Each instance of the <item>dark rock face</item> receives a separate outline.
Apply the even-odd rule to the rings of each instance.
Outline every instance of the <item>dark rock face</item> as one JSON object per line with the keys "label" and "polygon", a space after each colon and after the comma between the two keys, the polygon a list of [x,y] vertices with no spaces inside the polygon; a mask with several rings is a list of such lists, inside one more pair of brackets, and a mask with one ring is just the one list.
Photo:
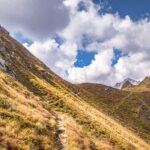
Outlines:
{"label": "dark rock face", "polygon": [[121,89],[133,87],[133,86],[138,85],[141,83],[138,81],[133,80],[133,79],[128,78],[123,81],[119,83],[116,83],[116,85],[114,87],[118,89]]}
{"label": "dark rock face", "polygon": [[133,85],[128,81],[127,81],[123,84],[122,89],[132,87]]}
{"label": "dark rock face", "polygon": [[7,69],[6,65],[5,60],[4,60],[0,58],[0,70],[2,70],[6,71],[6,67]]}
{"label": "dark rock face", "polygon": [[9,33],[5,28],[0,25],[0,34],[9,35]]}

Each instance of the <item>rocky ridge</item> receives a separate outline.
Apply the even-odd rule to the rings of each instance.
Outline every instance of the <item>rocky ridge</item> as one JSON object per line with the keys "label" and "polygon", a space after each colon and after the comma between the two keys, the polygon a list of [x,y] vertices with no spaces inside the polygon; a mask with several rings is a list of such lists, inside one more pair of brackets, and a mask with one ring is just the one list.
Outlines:
{"label": "rocky ridge", "polygon": [[121,89],[132,87],[139,84],[141,82],[137,81],[133,80],[133,79],[128,78],[122,81],[123,82],[117,83],[115,84],[114,88]]}

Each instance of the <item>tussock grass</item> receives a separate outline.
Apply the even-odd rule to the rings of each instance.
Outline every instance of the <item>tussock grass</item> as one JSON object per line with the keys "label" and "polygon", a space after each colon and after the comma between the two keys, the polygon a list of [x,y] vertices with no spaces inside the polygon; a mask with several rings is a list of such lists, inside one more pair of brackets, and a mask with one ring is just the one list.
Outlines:
{"label": "tussock grass", "polygon": [[[31,149],[53,149],[55,146],[55,119],[52,118],[52,114],[44,108],[41,104],[42,103],[39,99],[39,98],[35,96],[24,87],[16,81],[14,81],[8,76],[3,73],[0,73],[1,78],[0,79],[0,84],[3,85],[2,89],[0,92],[0,141],[0,149],[18,149],[22,150]],[[6,78],[11,83],[4,82]]]}
{"label": "tussock grass", "polygon": [[11,108],[11,104],[5,99],[0,97],[0,108],[8,109]]}

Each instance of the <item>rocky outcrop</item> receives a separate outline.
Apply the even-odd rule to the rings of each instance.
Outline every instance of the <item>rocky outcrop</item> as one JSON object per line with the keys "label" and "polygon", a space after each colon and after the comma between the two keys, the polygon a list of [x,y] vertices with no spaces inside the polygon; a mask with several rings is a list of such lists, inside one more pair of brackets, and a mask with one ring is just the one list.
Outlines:
{"label": "rocky outcrop", "polygon": [[62,117],[58,117],[57,120],[57,128],[58,132],[57,139],[57,146],[58,150],[67,150],[67,132],[65,127],[64,126],[64,122]]}
{"label": "rocky outcrop", "polygon": [[6,71],[7,69],[6,61],[5,60],[2,56],[1,54],[4,54],[6,50],[4,46],[4,44],[0,38],[0,70]]}
{"label": "rocky outcrop", "polygon": [[114,87],[115,88],[120,89],[129,88],[139,84],[141,82],[137,81],[133,80],[133,79],[128,78],[123,81],[119,83],[116,83]]}
{"label": "rocky outcrop", "polygon": [[4,61],[1,57],[0,59],[0,70],[6,71],[7,70],[7,66],[5,60]]}
{"label": "rocky outcrop", "polygon": [[9,33],[5,28],[0,25],[0,34],[7,35],[9,35]]}
{"label": "rocky outcrop", "polygon": [[121,88],[123,89],[133,87],[133,85],[130,81],[126,81],[122,86]]}

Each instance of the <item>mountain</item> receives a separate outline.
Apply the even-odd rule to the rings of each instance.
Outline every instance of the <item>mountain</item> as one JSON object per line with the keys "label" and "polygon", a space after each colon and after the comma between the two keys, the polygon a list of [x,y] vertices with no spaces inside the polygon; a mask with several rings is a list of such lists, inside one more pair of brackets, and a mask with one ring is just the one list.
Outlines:
{"label": "mountain", "polygon": [[150,88],[150,77],[146,77],[139,85],[140,86],[144,86],[148,88]]}
{"label": "mountain", "polygon": [[125,89],[126,90],[133,92],[139,92],[137,93],[142,92],[150,92],[150,77],[145,77],[145,79],[143,81],[139,82],[140,83],[135,86],[133,86],[129,88]]}
{"label": "mountain", "polygon": [[119,83],[116,83],[116,85],[114,87],[118,89],[122,89],[131,87],[135,85],[137,85],[141,82],[137,81],[133,80],[133,79],[128,78],[123,81]]}
{"label": "mountain", "polygon": [[[149,150],[149,126],[147,126],[147,117],[149,117],[149,112],[146,110],[149,102],[148,95],[140,95],[144,102],[136,101],[133,96],[132,102],[130,99],[124,107],[120,107],[124,98],[128,97],[129,91],[123,91],[115,89],[102,85],[88,84],[85,86],[72,84],[64,80],[54,73],[38,59],[34,56],[24,47],[10,36],[9,37],[9,32],[0,32],[0,149],[17,150],[62,150],[66,149],[71,150],[97,150],[101,149],[108,150],[130,150],[134,149],[145,150]],[[135,128],[133,127],[134,119],[132,122],[131,118],[136,119],[137,114],[133,111],[140,111],[139,122],[136,120]],[[117,111],[111,114],[113,104]],[[129,109],[129,113],[126,113],[126,106],[130,106]],[[131,108],[136,108],[136,110]]]}
{"label": "mountain", "polygon": [[138,91],[133,89],[135,88],[129,89],[131,88],[124,90],[120,90],[110,87],[106,87],[108,86],[97,84],[86,83],[82,84],[77,85],[80,89],[80,95],[84,100],[97,109],[110,116],[115,120],[120,122],[122,125],[138,134],[140,136],[147,141],[150,142],[150,102],[149,98],[150,94],[150,91]]}

